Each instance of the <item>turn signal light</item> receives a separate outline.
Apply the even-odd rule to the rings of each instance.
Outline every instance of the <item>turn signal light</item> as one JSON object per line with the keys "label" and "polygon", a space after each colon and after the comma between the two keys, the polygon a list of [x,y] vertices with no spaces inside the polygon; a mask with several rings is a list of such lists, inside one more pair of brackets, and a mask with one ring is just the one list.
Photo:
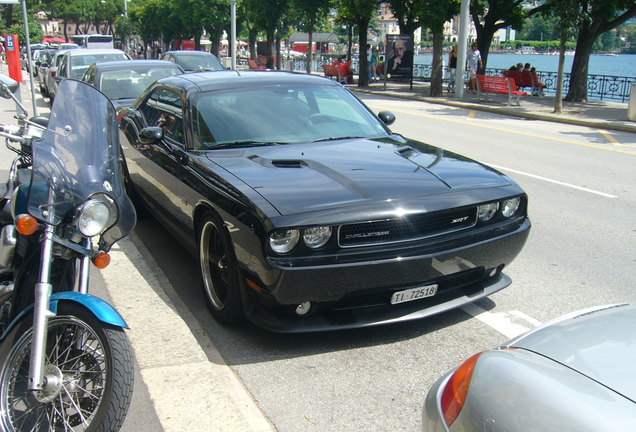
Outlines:
{"label": "turn signal light", "polygon": [[102,269],[106,268],[110,263],[111,259],[110,255],[105,252],[101,252],[93,259],[93,263],[97,268]]}
{"label": "turn signal light", "polygon": [[446,423],[449,428],[459,415],[466,401],[467,396],[474,369],[477,362],[482,353],[478,353],[469,358],[461,365],[457,369],[452,375],[446,384],[442,394],[441,400],[442,410]]}
{"label": "turn signal light", "polygon": [[17,231],[22,235],[29,236],[36,232],[38,228],[38,221],[32,216],[28,215],[24,215],[17,221],[16,226]]}

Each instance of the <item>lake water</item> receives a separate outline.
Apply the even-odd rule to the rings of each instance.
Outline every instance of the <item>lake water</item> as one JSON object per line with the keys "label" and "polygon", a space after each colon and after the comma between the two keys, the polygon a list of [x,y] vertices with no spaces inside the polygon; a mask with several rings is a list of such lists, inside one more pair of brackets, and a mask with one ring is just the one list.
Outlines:
{"label": "lake water", "polygon": [[[617,56],[594,54],[590,56],[588,74],[622,76],[636,78],[636,55],[621,54]],[[521,63],[529,63],[539,71],[548,72],[558,72],[558,55],[547,55],[509,54],[489,53],[487,67],[499,69],[507,69],[514,64]],[[415,64],[432,64],[432,54],[415,55]],[[574,55],[566,55],[564,72],[570,73]],[[444,54],[444,62],[446,63],[448,58],[448,54]]]}

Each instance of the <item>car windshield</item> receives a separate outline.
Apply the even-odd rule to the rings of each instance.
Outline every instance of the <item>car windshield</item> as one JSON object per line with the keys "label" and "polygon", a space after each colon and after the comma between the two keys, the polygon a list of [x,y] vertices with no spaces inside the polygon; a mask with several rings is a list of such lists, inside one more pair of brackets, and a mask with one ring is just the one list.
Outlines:
{"label": "car windshield", "polygon": [[290,143],[324,141],[350,137],[378,137],[387,136],[389,132],[377,118],[361,103],[343,87],[328,85],[305,86],[277,85],[205,92],[197,96],[193,104],[193,120],[195,147],[202,149],[221,147],[278,143]]}
{"label": "car windshield", "polygon": [[81,55],[71,56],[71,69],[70,74],[71,78],[80,79],[82,78],[85,72],[91,64],[108,61],[125,60],[129,58],[123,53],[118,53],[113,53],[101,54]]}
{"label": "car windshield", "polygon": [[203,71],[224,70],[218,59],[212,55],[198,55],[182,54],[177,57],[178,59],[178,64],[182,66],[185,70],[190,71]]}
{"label": "car windshield", "polygon": [[136,99],[150,84],[159,79],[168,76],[177,75],[182,72],[176,67],[169,67],[160,66],[148,68],[149,67],[132,69],[105,71],[101,73],[100,81],[98,87],[110,100],[128,99]]}

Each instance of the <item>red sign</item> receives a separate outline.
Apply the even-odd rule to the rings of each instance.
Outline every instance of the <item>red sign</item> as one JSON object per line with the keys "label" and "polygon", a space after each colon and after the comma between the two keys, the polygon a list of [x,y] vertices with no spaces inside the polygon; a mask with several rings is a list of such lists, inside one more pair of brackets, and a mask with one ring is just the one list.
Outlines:
{"label": "red sign", "polygon": [[22,73],[21,59],[20,54],[20,48],[18,39],[18,35],[14,34],[5,34],[5,48],[10,77],[20,83],[23,82]]}

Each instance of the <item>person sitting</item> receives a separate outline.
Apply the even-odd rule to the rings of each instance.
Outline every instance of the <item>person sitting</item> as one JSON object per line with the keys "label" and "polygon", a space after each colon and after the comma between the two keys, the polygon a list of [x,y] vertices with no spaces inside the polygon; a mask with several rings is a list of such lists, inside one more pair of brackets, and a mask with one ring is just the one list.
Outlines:
{"label": "person sitting", "polygon": [[516,65],[513,65],[507,70],[512,71],[516,71],[518,70]]}
{"label": "person sitting", "polygon": [[531,68],[531,67],[530,63],[526,63],[523,68],[523,71],[528,72],[530,72]]}
{"label": "person sitting", "polygon": [[[353,82],[353,71],[351,67],[351,63],[349,61],[345,61],[340,64],[340,75],[346,79],[346,83],[348,84],[352,84]],[[343,55],[343,60],[345,60]]]}
{"label": "person sitting", "polygon": [[533,96],[544,96],[544,89],[548,87],[547,86],[546,84],[540,82],[540,76],[536,73],[536,69],[537,68],[533,67],[529,71],[532,76],[534,84],[532,92]]}

